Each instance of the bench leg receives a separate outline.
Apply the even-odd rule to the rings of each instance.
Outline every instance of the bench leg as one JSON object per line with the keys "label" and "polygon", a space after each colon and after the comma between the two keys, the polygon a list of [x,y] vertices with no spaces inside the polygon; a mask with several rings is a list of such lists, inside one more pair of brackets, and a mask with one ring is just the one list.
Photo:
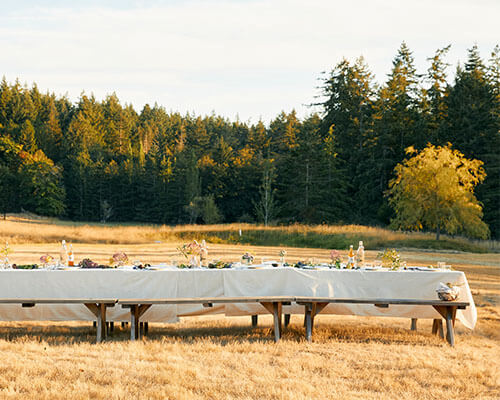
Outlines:
{"label": "bench leg", "polygon": [[442,319],[434,319],[433,322],[432,330],[432,334],[436,335],[437,333],[442,338],[444,338],[444,334],[443,329]]}
{"label": "bench leg", "polygon": [[443,323],[442,319],[439,319],[438,322],[438,329],[439,335],[441,339],[444,339],[444,336]]}
{"label": "bench leg", "polygon": [[96,322],[96,342],[98,343],[102,342],[103,338],[101,337],[103,336],[102,333],[101,321],[100,314],[101,311],[99,307],[98,308],[98,314],[97,316],[98,318]]}
{"label": "bench leg", "polygon": [[412,318],[411,321],[411,329],[412,331],[416,331],[417,329],[417,320],[416,318]]}
{"label": "bench leg", "polygon": [[[313,303],[311,305],[311,324],[315,323],[314,322],[314,318],[316,309],[316,305],[317,304]],[[307,314],[304,314],[304,326],[306,329],[307,325]]]}
{"label": "bench leg", "polygon": [[133,340],[139,339],[140,334],[139,329],[139,319],[138,306],[136,305],[132,305],[130,309],[131,316],[131,320],[130,339]]}
{"label": "bench leg", "polygon": [[260,304],[270,313],[273,315],[274,329],[275,342],[278,342],[281,336],[282,328],[282,302],[261,302]]}
{"label": "bench leg", "polygon": [[147,335],[149,331],[149,324],[148,322],[144,322],[144,335]]}
{"label": "bench leg", "polygon": [[306,305],[305,308],[305,320],[306,336],[306,340],[310,342],[312,341],[312,305]]}
{"label": "bench leg", "polygon": [[252,323],[252,327],[257,327],[258,323],[258,315],[252,315],[251,318]]}
{"label": "bench leg", "polygon": [[290,322],[290,314],[284,314],[284,326],[287,327],[288,327],[288,326]]}
{"label": "bench leg", "polygon": [[453,347],[454,345],[454,328],[453,324],[454,320],[453,309],[452,307],[447,307],[446,323],[447,329],[447,333],[446,338],[449,344]]}
{"label": "bench leg", "polygon": [[282,328],[281,324],[282,318],[282,307],[281,303],[274,302],[273,305],[273,312],[274,326],[275,342],[277,342],[280,340]]}
{"label": "bench leg", "polygon": [[311,316],[311,335],[313,330],[315,317],[317,313],[317,303],[313,303],[312,305]]}
{"label": "bench leg", "polygon": [[106,305],[104,304],[97,304],[97,326],[96,341],[99,343],[106,338]]}
{"label": "bench leg", "polygon": [[454,346],[454,325],[456,314],[457,306],[451,305],[433,306],[446,321],[447,330],[446,335],[446,339],[451,346]]}

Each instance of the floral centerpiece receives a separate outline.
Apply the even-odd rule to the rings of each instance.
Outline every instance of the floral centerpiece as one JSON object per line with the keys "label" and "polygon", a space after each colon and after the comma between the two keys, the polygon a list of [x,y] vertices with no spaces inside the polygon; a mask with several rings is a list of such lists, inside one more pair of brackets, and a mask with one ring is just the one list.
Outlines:
{"label": "floral centerpiece", "polygon": [[113,267],[116,267],[125,265],[128,261],[129,260],[127,255],[123,252],[118,252],[114,254],[113,255],[109,261],[109,265]]}
{"label": "floral centerpiece", "polygon": [[334,267],[340,269],[341,267],[341,255],[339,251],[335,250],[331,250],[330,253],[330,257],[332,265],[336,266]]}
{"label": "floral centerpiece", "polygon": [[185,258],[189,260],[191,267],[197,267],[201,266],[202,253],[205,258],[207,254],[208,256],[208,252],[205,241],[202,241],[202,245],[195,240],[191,242],[178,247],[177,249]]}
{"label": "floral centerpiece", "polygon": [[47,254],[40,256],[40,262],[44,265],[42,266],[47,267],[54,259],[51,255]]}
{"label": "floral centerpiece", "polygon": [[254,256],[251,253],[247,252],[246,253],[242,255],[241,259],[243,264],[251,265],[252,264],[254,260]]}
{"label": "floral centerpiece", "polygon": [[398,270],[403,267],[406,267],[406,263],[402,260],[400,254],[394,249],[385,249],[384,253],[379,253],[376,258],[380,258],[384,267],[389,268],[392,270]]}

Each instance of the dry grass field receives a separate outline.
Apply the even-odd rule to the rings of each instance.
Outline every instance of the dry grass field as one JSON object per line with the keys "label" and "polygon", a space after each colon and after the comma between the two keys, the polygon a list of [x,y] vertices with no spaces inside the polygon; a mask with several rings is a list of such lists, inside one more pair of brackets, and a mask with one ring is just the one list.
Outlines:
{"label": "dry grass field", "polygon": [[435,242],[433,233],[413,233],[398,232],[376,227],[353,225],[330,226],[326,225],[312,225],[268,226],[240,223],[217,225],[179,225],[174,227],[166,225],[143,225],[87,223],[63,221],[25,214],[11,215],[5,220],[0,220],[0,244],[6,240],[13,244],[32,243],[53,243],[64,239],[70,242],[101,244],[148,244],[156,242],[168,242],[191,239],[202,236],[210,242],[232,244],[244,243],[264,245],[272,243],[277,246],[283,244],[299,247],[335,248],[344,248],[358,240],[364,240],[366,249],[379,249],[383,247],[429,248],[462,250],[480,252],[500,252],[500,241],[472,241],[461,237],[453,238],[444,235],[440,242]]}
{"label": "dry grass field", "polygon": [[[0,322],[0,399],[289,399],[500,399],[500,255],[492,253],[481,254],[403,250],[401,256],[411,264],[426,265],[444,261],[466,273],[478,308],[478,324],[473,332],[458,323],[455,349],[431,334],[431,321],[419,320],[417,332],[409,331],[410,321],[406,319],[339,316],[318,316],[312,343],[305,342],[301,316],[294,316],[280,343],[275,344],[272,335],[271,317],[261,317],[257,328],[251,328],[250,318],[212,316],[183,318],[179,324],[151,324],[149,335],[139,342],[128,342],[128,331],[117,328],[109,341],[95,345],[94,329],[87,323],[74,322],[56,323]],[[146,262],[181,260],[175,249],[178,243],[165,240],[161,243],[133,240],[107,244],[101,240],[92,245],[81,240],[74,247],[76,259],[88,256],[97,261],[106,261],[114,251],[123,250],[134,260]],[[17,240],[2,230],[0,220],[0,237],[11,239],[12,261],[18,263],[36,262],[42,253],[58,254],[59,244],[46,240]],[[210,258],[234,260],[247,250],[259,257],[276,259],[280,248],[210,244]],[[328,259],[328,250],[287,248],[289,261],[313,259],[319,261]],[[34,239],[45,235],[44,229],[52,229],[57,239],[66,234],[42,223],[33,223],[31,230]],[[366,258],[373,260],[377,252],[369,251]],[[129,227],[139,233],[141,227]],[[100,232],[96,237],[102,239],[104,233]]]}

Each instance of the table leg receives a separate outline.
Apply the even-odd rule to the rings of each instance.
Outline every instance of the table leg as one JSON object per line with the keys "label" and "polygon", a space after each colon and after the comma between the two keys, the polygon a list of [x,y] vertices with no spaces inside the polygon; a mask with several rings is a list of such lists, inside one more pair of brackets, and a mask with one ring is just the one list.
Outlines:
{"label": "table leg", "polygon": [[258,323],[258,315],[252,315],[251,317],[252,323],[252,327],[257,327]]}
{"label": "table leg", "polygon": [[106,322],[107,334],[109,336],[113,333],[114,329],[114,322],[110,321],[108,322]]}
{"label": "table leg", "polygon": [[417,320],[416,318],[412,318],[411,321],[411,329],[412,331],[416,331],[417,329]]}
{"label": "table leg", "polygon": [[290,314],[285,314],[284,317],[284,326],[287,327],[288,327],[288,326],[290,322]]}
{"label": "table leg", "polygon": [[149,324],[148,322],[144,322],[144,335],[147,335],[149,331]]}
{"label": "table leg", "polygon": [[432,334],[435,335],[437,334],[438,328],[438,324],[439,320],[438,319],[434,319],[433,321],[432,330]]}
{"label": "table leg", "polygon": [[438,322],[438,327],[439,335],[441,339],[444,339],[444,336],[443,323],[442,319],[439,319]]}

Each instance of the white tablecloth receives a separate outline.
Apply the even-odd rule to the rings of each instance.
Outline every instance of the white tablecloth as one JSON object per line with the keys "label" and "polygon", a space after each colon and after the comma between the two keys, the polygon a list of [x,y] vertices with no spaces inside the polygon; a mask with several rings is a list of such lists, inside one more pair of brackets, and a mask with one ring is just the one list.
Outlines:
{"label": "white tablecloth", "polygon": [[[305,296],[371,298],[407,298],[432,300],[438,298],[435,291],[439,282],[461,285],[459,300],[471,302],[467,310],[457,310],[457,318],[467,327],[473,330],[477,319],[476,308],[464,273],[457,271],[381,271],[325,269],[321,270],[303,270],[291,268],[269,268],[252,270],[236,269],[212,270],[162,270],[158,271],[122,270],[81,270],[67,271],[35,270],[0,270],[0,298],[7,298],[149,298],[240,296]],[[31,320],[94,320],[93,314],[82,305],[37,305],[32,308],[23,308],[19,305],[0,304],[0,320],[8,321]],[[229,315],[246,315],[267,313],[260,304],[221,304],[208,309],[200,305],[155,305],[145,313],[143,320],[155,322],[173,322],[180,316],[222,313]],[[417,318],[440,318],[439,314],[430,306],[407,306],[393,305],[384,309],[371,305],[331,304],[321,312],[327,314],[366,315]],[[127,311],[116,306],[108,310],[108,319],[117,321],[130,319]],[[284,312],[303,313],[303,306],[294,305],[284,307]]]}

